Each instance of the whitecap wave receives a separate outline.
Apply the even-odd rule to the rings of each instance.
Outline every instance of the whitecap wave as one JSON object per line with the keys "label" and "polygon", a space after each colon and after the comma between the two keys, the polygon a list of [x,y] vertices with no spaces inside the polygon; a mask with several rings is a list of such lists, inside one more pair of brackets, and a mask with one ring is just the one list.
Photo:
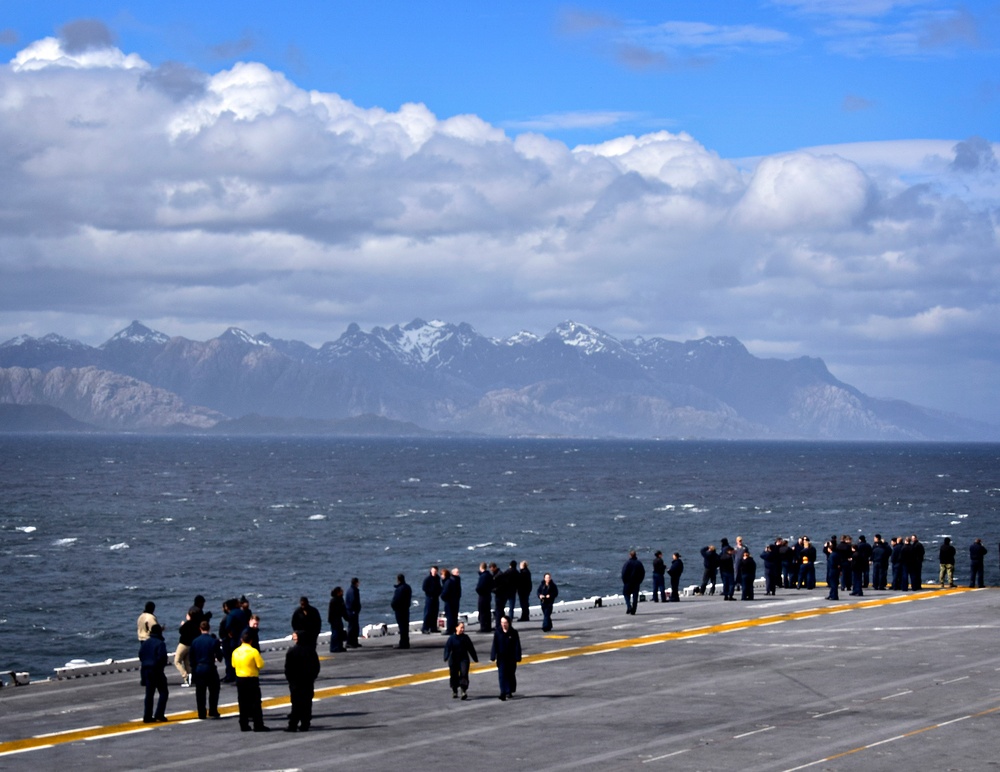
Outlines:
{"label": "whitecap wave", "polygon": [[78,541],[78,537],[70,537],[68,538],[63,538],[55,540],[53,543],[56,546],[68,546],[73,544]]}
{"label": "whitecap wave", "polygon": [[25,533],[32,533],[36,531],[38,527],[32,526],[20,526],[15,528],[15,530]]}
{"label": "whitecap wave", "polygon": [[326,520],[328,516],[321,514],[313,514],[315,515],[311,515],[308,519],[314,521],[322,520]]}
{"label": "whitecap wave", "polygon": [[129,549],[130,547],[129,543],[122,542],[110,546],[109,549],[112,550],[120,550]]}

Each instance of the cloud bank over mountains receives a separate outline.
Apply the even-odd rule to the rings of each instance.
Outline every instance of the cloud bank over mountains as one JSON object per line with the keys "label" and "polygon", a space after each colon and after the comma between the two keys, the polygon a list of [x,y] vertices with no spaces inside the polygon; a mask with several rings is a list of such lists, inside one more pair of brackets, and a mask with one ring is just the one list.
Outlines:
{"label": "cloud bank over mountains", "polygon": [[759,356],[822,355],[836,375],[866,390],[996,421],[1000,357],[997,289],[1000,285],[1000,147],[981,137],[828,146],[751,159],[726,159],[684,132],[655,131],[572,148],[532,130],[512,135],[474,115],[435,116],[426,106],[362,107],[337,94],[303,89],[285,74],[250,60],[211,74],[171,61],[156,67],[116,47],[113,36],[99,24],[30,43],[0,70],[0,339],[74,329],[78,338],[99,341],[134,317],[197,339],[229,324],[318,343],[353,321],[369,327],[421,315],[467,319],[489,335],[508,335],[521,328],[546,329],[563,318],[583,317],[616,334],[692,338],[736,334]]}

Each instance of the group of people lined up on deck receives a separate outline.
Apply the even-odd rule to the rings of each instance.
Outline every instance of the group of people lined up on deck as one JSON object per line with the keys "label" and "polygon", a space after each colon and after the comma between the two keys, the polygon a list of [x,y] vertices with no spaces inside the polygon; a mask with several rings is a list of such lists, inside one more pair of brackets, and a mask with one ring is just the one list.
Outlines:
{"label": "group of people lined up on deck", "polygon": [[[246,596],[223,602],[223,615],[215,635],[211,629],[212,612],[204,610],[205,598],[198,594],[180,626],[174,665],[181,677],[181,687],[195,686],[198,718],[220,718],[218,707],[221,683],[234,683],[237,687],[241,730],[268,731],[262,717],[259,674],[265,663],[260,654],[260,617],[252,613]],[[497,663],[501,700],[511,698],[516,690],[516,666],[521,657],[520,638],[513,624],[515,603],[520,601],[520,621],[528,620],[532,581],[527,562],[511,561],[509,569],[501,573],[496,564],[481,564],[476,590],[480,600],[480,632],[494,633],[490,660]],[[478,660],[475,648],[458,618],[462,594],[460,570],[431,568],[421,587],[426,599],[421,633],[438,632],[440,609],[444,606],[446,644],[443,658],[449,663],[453,695],[467,697],[469,664]],[[311,704],[320,667],[316,647],[322,628],[321,614],[303,596],[291,619],[293,645],[286,654],[285,675],[288,681],[292,704],[287,731],[308,731],[311,719]],[[168,695],[166,672],[168,657],[162,628],[155,615],[155,602],[149,601],[137,621],[141,682],[146,688],[143,719],[147,723],[167,721],[165,711]],[[340,652],[360,647],[361,580],[354,577],[346,592],[339,586],[332,589],[327,616],[331,627],[330,652]],[[409,638],[412,591],[403,574],[398,574],[391,604],[399,630],[398,649],[410,649]],[[536,591],[543,613],[542,630],[552,630],[551,611],[559,590],[547,573]],[[224,663],[225,677],[219,678],[217,663]]]}
{"label": "group of people lined up on deck", "polygon": [[[259,674],[265,663],[260,653],[260,616],[251,613],[246,596],[225,601],[217,635],[212,633],[210,620],[213,613],[204,611],[204,597],[198,594],[179,629],[180,638],[173,663],[182,677],[181,687],[194,686],[197,712],[200,719],[221,717],[218,709],[221,683],[236,683],[239,708],[239,724],[242,731],[269,731],[263,721]],[[306,597],[302,597],[291,618],[293,644],[286,652],[284,670],[289,689],[291,706],[286,731],[308,731],[311,720],[315,681],[319,674],[320,666],[316,647],[322,624],[319,611],[310,605]],[[137,621],[141,683],[145,688],[144,723],[167,722],[165,711],[169,693],[166,675],[167,651],[162,628],[155,616],[155,603],[149,601]],[[225,662],[225,677],[220,679],[217,667],[218,662]]]}
{"label": "group of people lined up on deck", "polygon": [[[826,567],[826,581],[830,591],[828,599],[839,600],[839,589],[848,590],[852,596],[862,596],[864,589],[905,591],[922,589],[925,548],[916,535],[894,537],[887,542],[877,533],[870,544],[862,534],[855,541],[850,535],[833,536],[822,546]],[[753,600],[758,563],[742,536],[737,536],[734,544],[722,537],[719,547],[712,543],[702,548],[703,570],[700,584],[693,589],[696,594],[715,594],[717,584],[721,583],[723,600],[736,600],[736,591],[740,590],[740,600]],[[816,589],[817,549],[807,536],[801,536],[793,543],[781,537],[766,545],[759,555],[766,595],[775,595],[777,589]],[[665,590],[666,576],[670,578],[670,601],[679,600],[678,589],[684,566],[679,553],[674,552],[669,567],[658,550],[653,559],[653,601],[668,601]],[[633,550],[621,571],[627,614],[634,614],[645,569]],[[950,537],[945,537],[939,549],[939,583],[941,587],[955,587],[955,563],[957,551]],[[969,587],[984,587],[984,559],[988,551],[979,537],[969,547],[970,571]]]}

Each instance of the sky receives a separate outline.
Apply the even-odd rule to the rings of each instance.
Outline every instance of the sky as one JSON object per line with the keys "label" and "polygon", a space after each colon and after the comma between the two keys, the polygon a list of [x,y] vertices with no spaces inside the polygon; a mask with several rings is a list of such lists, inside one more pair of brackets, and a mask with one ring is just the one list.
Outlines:
{"label": "sky", "polygon": [[810,0],[534,2],[128,2],[5,0],[0,6],[0,341],[55,332],[97,346],[136,319],[166,334],[206,340],[232,326],[316,345],[337,338],[352,321],[367,329],[420,319],[470,323],[484,335],[544,334],[566,319],[592,325],[620,338],[736,336],[758,357],[822,357],[834,375],[866,393],[1000,423],[1000,0]]}

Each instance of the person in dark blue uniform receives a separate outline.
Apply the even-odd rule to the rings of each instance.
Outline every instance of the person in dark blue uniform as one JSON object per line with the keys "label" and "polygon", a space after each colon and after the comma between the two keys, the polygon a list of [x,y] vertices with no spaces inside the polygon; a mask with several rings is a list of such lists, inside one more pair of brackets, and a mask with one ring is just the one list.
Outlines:
{"label": "person in dark blue uniform", "polygon": [[740,580],[742,589],[741,600],[745,601],[754,600],[754,583],[756,576],[756,563],[748,548],[743,553],[743,557],[740,564]]}
{"label": "person in dark blue uniform", "polygon": [[835,545],[831,549],[824,548],[827,559],[826,579],[829,590],[827,600],[839,600],[839,585],[841,566],[841,559],[840,554]]}
{"label": "person in dark blue uniform", "polygon": [[871,562],[872,564],[872,572],[871,576],[873,590],[884,591],[887,585],[887,570],[891,556],[891,546],[882,539],[881,534],[876,534],[872,546]]}
{"label": "person in dark blue uniform", "polygon": [[529,608],[531,592],[534,588],[532,582],[532,576],[527,561],[521,561],[518,573],[518,597],[521,611],[519,621],[525,622],[529,621],[530,615]]}
{"label": "person in dark blue uniform", "polygon": [[719,568],[719,572],[723,588],[724,601],[735,601],[735,590],[736,586],[733,556],[734,552],[734,548],[727,543],[722,546],[721,551]]}
{"label": "person in dark blue uniform", "polygon": [[653,586],[652,597],[654,602],[667,601],[665,586],[666,565],[661,551],[657,550],[654,554],[654,559],[652,563],[652,578]]}
{"label": "person in dark blue uniform", "polygon": [[[155,623],[150,629],[150,636],[140,644],[138,657],[141,665],[140,676],[141,683],[145,688],[144,710],[143,723],[166,722],[165,710],[169,693],[165,670],[167,663],[167,651],[161,626]],[[153,709],[154,695],[158,693],[155,714]]]}
{"label": "person in dark blue uniform", "polygon": [[925,551],[924,547],[915,534],[910,537],[909,559],[907,562],[907,570],[910,580],[912,590],[917,591],[922,590],[922,565],[925,555]]}
{"label": "person in dark blue uniform", "polygon": [[803,537],[801,547],[798,554],[799,564],[799,574],[798,589],[804,588],[810,590],[815,589],[816,579],[816,575],[815,566],[817,555],[816,549],[808,537]]}
{"label": "person in dark blue uniform", "polygon": [[493,612],[494,576],[489,569],[486,562],[482,562],[479,567],[479,573],[475,589],[477,596],[477,607],[479,622],[479,631],[484,634],[493,632],[492,618]]}
{"label": "person in dark blue uniform", "polygon": [[290,697],[290,712],[288,718],[287,732],[308,731],[311,724],[315,682],[320,672],[320,663],[315,644],[309,642],[309,635],[299,631],[293,631],[292,636],[293,645],[287,649],[284,666],[284,674],[288,684]]}
{"label": "person in dark blue uniform", "polygon": [[892,572],[892,577],[891,590],[898,591],[905,589],[907,582],[905,566],[903,559],[904,541],[902,537],[894,537],[891,541],[891,554],[890,561]]}
{"label": "person in dark blue uniform", "polygon": [[672,562],[667,570],[670,580],[671,590],[669,600],[671,602],[679,602],[679,583],[684,570],[684,565],[681,559],[680,553],[676,552],[672,554]]}
{"label": "person in dark blue uniform", "polygon": [[519,581],[517,564],[516,560],[511,560],[507,569],[503,571],[503,584],[505,593],[504,598],[504,604],[502,610],[513,620],[517,598]]}
{"label": "person in dark blue uniform", "polygon": [[441,581],[438,571],[438,567],[435,565],[430,567],[428,576],[423,581],[422,588],[425,598],[425,608],[421,633],[426,634],[438,631],[439,608],[441,591]]}
{"label": "person in dark blue uniform", "polygon": [[869,588],[870,570],[873,549],[872,545],[868,543],[864,534],[861,534],[858,539],[857,549],[861,556],[862,564],[862,588]]}
{"label": "person in dark blue uniform", "polygon": [[541,609],[543,617],[541,631],[546,632],[551,631],[552,627],[551,616],[554,602],[558,595],[558,588],[552,579],[551,574],[546,573],[538,588],[537,592],[540,602]]}
{"label": "person in dark blue uniform", "polygon": [[[191,644],[190,657],[196,696],[196,705],[199,719],[220,718],[218,707],[220,692],[220,680],[216,663],[223,660],[221,641],[210,633],[210,622],[204,618],[199,625],[200,633]],[[206,709],[206,693],[207,695],[207,712]]]}
{"label": "person in dark blue uniform", "polygon": [[445,569],[443,573],[441,599],[445,609],[446,625],[445,634],[450,635],[455,632],[458,619],[459,607],[461,596],[461,584],[457,566],[451,571]]}
{"label": "person in dark blue uniform", "polygon": [[981,538],[977,538],[969,548],[970,556],[970,587],[984,588],[984,558],[988,551],[982,542]]}
{"label": "person in dark blue uniform", "polygon": [[707,593],[711,595],[715,592],[718,573],[720,566],[720,556],[716,550],[715,544],[705,546],[701,550],[701,554],[703,558],[703,573],[701,583],[699,590],[700,594],[704,595],[710,583],[712,588]]}
{"label": "person in dark blue uniform", "polygon": [[850,584],[851,588],[850,595],[859,597],[863,596],[864,577],[869,565],[869,559],[859,544],[853,545],[849,567],[851,580]]}
{"label": "person in dark blue uniform", "polygon": [[404,573],[398,574],[391,605],[396,621],[400,641],[396,648],[401,649],[409,649],[409,625],[410,609],[412,601],[412,589],[405,581]]}
{"label": "person in dark blue uniform", "polygon": [[773,544],[767,544],[760,556],[763,566],[765,581],[765,595],[776,595],[776,587],[781,579],[781,570],[780,557]]}
{"label": "person in dark blue uniform", "polygon": [[622,567],[621,576],[626,604],[626,613],[634,615],[636,611],[640,586],[645,576],[645,567],[637,557],[636,551],[632,550],[629,554],[629,558]]}
{"label": "person in dark blue uniform", "polygon": [[347,648],[359,648],[361,645],[359,641],[360,629],[360,611],[362,607],[360,596],[359,579],[355,576],[351,581],[350,585],[345,595],[345,603],[347,614],[347,640],[346,644]]}
{"label": "person in dark blue uniform", "polygon": [[517,664],[522,658],[522,651],[518,632],[513,626],[509,617],[505,615],[500,618],[499,627],[495,630],[490,659],[496,662],[500,692],[499,697],[501,701],[511,698],[516,691],[516,672]]}
{"label": "person in dark blue uniform", "polygon": [[345,652],[346,634],[344,624],[349,618],[347,611],[342,587],[338,586],[331,590],[331,597],[328,608],[328,621],[331,626],[330,653]]}
{"label": "person in dark blue uniform", "polygon": [[467,692],[469,685],[469,672],[471,661],[478,662],[478,657],[471,638],[465,633],[465,623],[460,621],[456,625],[456,630],[447,640],[444,649],[444,660],[449,666],[449,684],[452,690],[452,698],[458,698],[458,692],[461,688],[461,699],[465,701],[468,697]]}
{"label": "person in dark blue uniform", "polygon": [[244,608],[240,599],[229,599],[227,606],[229,610],[224,620],[225,638],[221,634],[226,667],[225,683],[236,683],[236,675],[232,663],[232,652],[241,645],[241,634],[249,625],[251,615],[248,608]]}

